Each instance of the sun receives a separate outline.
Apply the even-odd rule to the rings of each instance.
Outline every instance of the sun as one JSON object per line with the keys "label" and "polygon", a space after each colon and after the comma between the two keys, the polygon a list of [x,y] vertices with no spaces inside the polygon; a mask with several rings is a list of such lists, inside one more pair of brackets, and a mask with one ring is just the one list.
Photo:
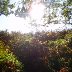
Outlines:
{"label": "sun", "polygon": [[35,20],[41,20],[44,14],[44,12],[45,6],[41,3],[37,3],[39,2],[35,3],[37,2],[33,3],[32,3],[30,11],[30,13],[29,13],[31,18]]}

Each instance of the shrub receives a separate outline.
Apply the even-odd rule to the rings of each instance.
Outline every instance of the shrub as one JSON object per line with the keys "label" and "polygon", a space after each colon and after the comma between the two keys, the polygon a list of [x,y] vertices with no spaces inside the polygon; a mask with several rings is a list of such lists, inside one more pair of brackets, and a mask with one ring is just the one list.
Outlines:
{"label": "shrub", "polygon": [[21,63],[22,62],[19,62],[15,56],[14,56],[12,52],[10,52],[7,48],[3,48],[6,46],[2,46],[4,45],[0,42],[0,72],[22,72],[22,67],[23,67]]}

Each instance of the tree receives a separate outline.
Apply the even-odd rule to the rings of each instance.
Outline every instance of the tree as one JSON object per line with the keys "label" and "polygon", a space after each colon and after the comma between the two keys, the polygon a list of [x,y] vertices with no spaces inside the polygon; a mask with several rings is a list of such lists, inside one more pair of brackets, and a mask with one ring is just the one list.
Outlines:
{"label": "tree", "polygon": [[72,5],[72,0],[67,0],[67,1],[63,3],[63,13],[61,14],[63,14],[65,18],[65,22],[67,23],[67,21],[70,21],[70,17],[71,18],[69,14],[71,13],[72,9],[71,9],[68,7]]}
{"label": "tree", "polygon": [[[14,12],[11,10],[16,6],[14,4],[10,4],[10,0],[0,0],[0,15],[2,15],[2,14],[6,16],[12,13],[14,14]],[[26,8],[25,9],[26,4],[32,1],[30,0],[23,0],[21,1],[22,7],[19,11],[19,7],[16,9],[15,14],[16,15],[22,16],[20,13],[22,12],[23,14],[23,9],[25,13],[26,12],[29,10]]]}
{"label": "tree", "polygon": [[68,5],[72,5],[72,0],[67,0]]}
{"label": "tree", "polygon": [[[20,3],[19,3],[18,7],[15,12],[15,16],[22,17],[24,18],[25,17],[28,15],[28,12],[32,2],[32,0],[22,0],[21,3]],[[21,7],[19,7],[20,4],[23,6]]]}
{"label": "tree", "polygon": [[7,16],[8,15],[14,12],[11,11],[12,8],[14,8],[14,4],[10,4],[10,1],[8,0],[0,0],[0,15],[2,15],[2,14]]}

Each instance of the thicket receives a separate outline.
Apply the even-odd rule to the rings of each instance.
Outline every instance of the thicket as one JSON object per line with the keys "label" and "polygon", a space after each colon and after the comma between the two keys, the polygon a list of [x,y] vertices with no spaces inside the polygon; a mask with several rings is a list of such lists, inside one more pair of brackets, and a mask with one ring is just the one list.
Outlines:
{"label": "thicket", "polygon": [[[26,72],[72,72],[72,30],[64,30],[60,32],[47,32],[41,31],[43,32],[37,32],[34,34],[30,33],[26,34],[22,34],[19,32],[13,32],[9,33],[6,31],[0,31],[0,41],[4,43],[2,46],[5,46],[2,48],[6,51],[5,52],[1,54],[1,53],[0,51],[0,56],[6,55],[4,56],[6,57],[2,57],[6,60],[3,61],[2,62],[0,57],[0,63],[3,63],[2,66],[0,66],[0,70],[6,70],[4,69],[6,68],[1,68],[3,66],[5,67],[6,66],[8,67],[8,65],[4,63],[7,61],[7,60],[11,62],[10,65],[14,62],[12,61],[16,61],[14,63],[13,69],[15,67],[16,71],[17,70],[18,69],[22,70],[22,68],[19,67],[21,67],[22,67],[20,62],[22,62],[23,65],[24,63],[24,68],[23,70]],[[6,69],[7,71],[5,72],[9,72],[8,69],[7,67]],[[11,71],[11,72],[17,72],[15,71]],[[10,68],[12,68],[11,65]],[[19,60],[14,60],[17,59]],[[9,59],[8,57],[9,55]],[[17,62],[19,63],[16,63]]]}
{"label": "thicket", "polygon": [[9,33],[5,31],[1,31],[0,34],[0,72],[23,72],[23,68],[22,70],[23,66],[23,65],[13,53],[13,51],[12,53],[9,45],[8,45],[10,38],[9,34],[7,34]]}

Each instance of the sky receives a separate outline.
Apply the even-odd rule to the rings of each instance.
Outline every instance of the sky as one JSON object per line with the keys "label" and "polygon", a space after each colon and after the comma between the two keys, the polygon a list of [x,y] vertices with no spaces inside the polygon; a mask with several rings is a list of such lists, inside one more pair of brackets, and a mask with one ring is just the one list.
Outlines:
{"label": "sky", "polygon": [[6,30],[6,28],[9,32],[12,31],[16,31],[29,32],[31,30],[28,24],[24,24],[27,22],[22,18],[20,18],[13,16],[15,15],[11,15],[7,17],[6,18],[3,14],[0,18],[0,30]]}
{"label": "sky", "polygon": [[[66,27],[67,29],[72,28],[72,26],[71,25],[57,24],[55,25],[55,24],[48,25],[48,27],[44,27],[44,26],[39,26],[36,28],[34,26],[32,26],[29,23],[30,22],[30,19],[28,18],[26,20],[24,18],[20,18],[20,17],[15,17],[15,15],[12,14],[12,15],[10,15],[6,17],[6,16],[2,15],[0,16],[0,30],[6,30],[7,29],[8,31],[11,32],[11,31],[19,31],[23,33],[36,32],[36,31],[42,31],[42,30],[48,31],[48,30],[57,30],[58,29],[59,30],[65,29]],[[38,6],[36,4],[35,7],[33,7],[33,11],[32,11],[32,17],[34,16],[37,19],[38,23],[40,19],[39,19],[41,16],[38,15],[41,15],[41,11],[39,11],[44,9],[38,8]],[[11,3],[13,3],[19,1],[19,0],[11,0]],[[37,15],[35,15],[36,11],[38,10]],[[40,7],[42,6],[42,8],[44,7],[41,4]],[[36,10],[36,9],[38,9]],[[35,8],[35,9],[34,9]],[[38,16],[39,16],[39,17]]]}

